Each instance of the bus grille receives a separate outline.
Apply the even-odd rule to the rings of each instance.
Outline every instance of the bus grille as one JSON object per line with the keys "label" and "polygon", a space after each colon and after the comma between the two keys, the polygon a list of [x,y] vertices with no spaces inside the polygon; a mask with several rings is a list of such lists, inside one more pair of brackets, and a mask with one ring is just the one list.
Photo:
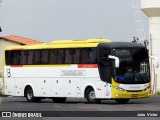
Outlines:
{"label": "bus grille", "polygon": [[125,90],[128,92],[140,92],[144,90],[142,90]]}

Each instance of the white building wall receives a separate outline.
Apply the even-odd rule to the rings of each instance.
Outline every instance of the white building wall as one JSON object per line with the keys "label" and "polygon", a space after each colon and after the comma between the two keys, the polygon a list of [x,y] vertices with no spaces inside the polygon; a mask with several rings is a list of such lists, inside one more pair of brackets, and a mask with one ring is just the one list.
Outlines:
{"label": "white building wall", "polygon": [[[160,59],[160,0],[141,0],[141,8],[144,13],[149,17],[149,37],[150,35],[149,41],[150,39],[149,43],[149,47],[150,45],[149,49],[150,55],[157,57]],[[160,91],[160,66],[159,68],[155,68],[155,61],[153,60],[151,60],[151,70],[152,78],[151,76],[152,83],[152,87],[153,93],[158,92],[156,91]]]}

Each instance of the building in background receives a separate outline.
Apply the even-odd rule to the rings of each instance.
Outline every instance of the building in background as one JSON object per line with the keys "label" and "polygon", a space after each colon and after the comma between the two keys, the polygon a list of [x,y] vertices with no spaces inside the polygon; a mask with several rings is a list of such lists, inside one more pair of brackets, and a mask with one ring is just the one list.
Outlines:
{"label": "building in background", "polygon": [[44,43],[40,41],[39,41],[26,38],[18,36],[11,35],[11,36],[0,37],[0,74],[2,72],[2,68],[3,62],[4,51],[5,47],[12,46],[24,45],[37,44]]}
{"label": "building in background", "polygon": [[[160,59],[160,0],[141,0],[141,9],[149,18],[149,51],[151,56],[154,56]],[[152,60],[151,61],[151,69],[152,77],[151,75],[152,85],[152,89],[154,93],[158,91],[160,91],[160,67],[158,68],[156,68],[156,64],[154,62],[156,61]]]}

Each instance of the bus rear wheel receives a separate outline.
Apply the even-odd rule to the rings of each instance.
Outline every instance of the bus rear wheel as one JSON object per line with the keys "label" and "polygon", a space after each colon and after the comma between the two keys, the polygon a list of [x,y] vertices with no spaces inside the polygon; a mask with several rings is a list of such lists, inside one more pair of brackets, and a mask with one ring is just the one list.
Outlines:
{"label": "bus rear wheel", "polygon": [[54,101],[52,102],[59,103],[64,103],[66,101],[66,97],[55,97],[51,99]]}
{"label": "bus rear wheel", "polygon": [[100,103],[102,101],[97,99],[95,97],[95,92],[93,88],[88,88],[85,93],[85,97],[86,97],[88,103]]}
{"label": "bus rear wheel", "polygon": [[34,95],[33,91],[31,87],[28,87],[26,90],[26,95],[25,95],[28,102],[40,102],[41,100],[42,99],[38,97],[34,97]]}
{"label": "bus rear wheel", "polygon": [[115,99],[116,102],[120,104],[124,104],[128,102],[130,100],[128,99]]}

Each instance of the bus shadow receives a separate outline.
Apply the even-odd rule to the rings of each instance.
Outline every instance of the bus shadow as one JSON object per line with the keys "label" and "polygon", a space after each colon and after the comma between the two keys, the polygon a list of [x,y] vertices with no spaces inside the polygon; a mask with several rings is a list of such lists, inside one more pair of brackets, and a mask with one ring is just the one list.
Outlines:
{"label": "bus shadow", "polygon": [[[7,102],[7,103],[9,102],[16,103],[20,102],[26,104],[36,104],[34,103],[41,104],[47,103],[51,104],[49,103],[58,104],[92,104],[90,103],[89,103],[85,100],[87,99],[69,99],[65,101],[67,102],[61,103],[56,103],[54,102],[50,99],[43,99],[39,102],[27,102],[25,98],[22,99],[21,97],[17,97],[9,98],[7,96],[7,99],[3,98],[2,102],[5,102],[3,103]],[[123,104],[125,105],[130,104],[128,105],[141,104],[148,104],[153,103],[147,100],[135,99],[133,99],[131,100],[127,103]],[[93,103],[93,105],[105,105],[103,104],[110,105],[123,105],[118,103],[114,100],[103,100],[99,103]]]}

